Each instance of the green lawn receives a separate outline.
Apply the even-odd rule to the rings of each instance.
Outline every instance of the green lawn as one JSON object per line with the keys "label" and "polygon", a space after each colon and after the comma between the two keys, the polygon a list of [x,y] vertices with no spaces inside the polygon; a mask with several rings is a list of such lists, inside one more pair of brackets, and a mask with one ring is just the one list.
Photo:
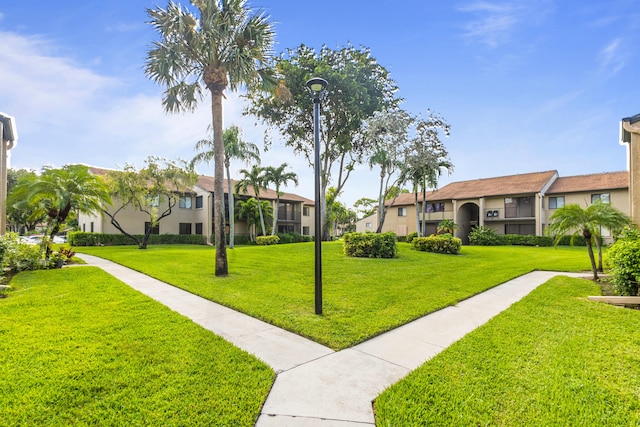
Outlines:
{"label": "green lawn", "polygon": [[253,426],[274,379],[274,373],[263,363],[181,316],[116,280],[99,269],[90,267],[70,268],[22,273],[13,278],[8,298],[0,300],[0,425],[5,426],[62,426],[73,425],[136,426],[158,425],[167,426]]}
{"label": "green lawn", "polygon": [[538,288],[526,298],[447,349],[407,377],[384,392],[375,402],[376,424],[382,426],[640,426],[640,311],[617,308],[609,305],[587,301],[585,296],[599,294],[598,286],[586,280],[557,277]]}
{"label": "green lawn", "polygon": [[343,255],[341,242],[323,243],[323,316],[314,315],[314,244],[308,243],[267,246],[242,246],[228,251],[230,277],[214,278],[214,248],[200,246],[151,246],[146,251],[133,247],[83,247],[78,250],[113,260],[189,291],[302,335],[336,349],[346,348],[412,320],[461,300],[535,269],[570,271],[589,270],[589,263],[585,248],[485,247],[464,247],[460,256],[443,255],[413,251],[407,243],[399,243],[399,257],[390,260],[349,258]]}

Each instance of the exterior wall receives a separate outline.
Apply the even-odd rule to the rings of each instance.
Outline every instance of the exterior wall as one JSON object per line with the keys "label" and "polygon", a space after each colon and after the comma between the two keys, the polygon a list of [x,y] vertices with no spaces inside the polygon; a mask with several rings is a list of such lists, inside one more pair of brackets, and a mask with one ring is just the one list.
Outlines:
{"label": "exterior wall", "polygon": [[[542,219],[540,207],[540,198],[538,194],[524,194],[520,195],[509,195],[484,198],[480,201],[482,205],[480,211],[480,223],[494,230],[499,234],[540,234]],[[523,212],[519,209],[509,209],[506,205],[506,198],[515,200],[519,198],[530,198],[531,202],[528,207],[529,211]]]}
{"label": "exterior wall", "polygon": [[[395,205],[388,208],[382,230],[382,232],[393,232],[397,235],[403,237],[409,234],[417,231],[416,226],[416,207],[414,203],[404,205]],[[453,201],[428,201],[427,204],[444,204],[444,211],[422,213],[421,210],[418,214],[421,221],[424,221],[427,229],[427,234],[435,233],[435,228],[441,220],[454,218]],[[376,213],[357,222],[356,227],[356,231],[361,232],[376,232],[378,220]],[[422,205],[420,202],[417,209],[422,209]],[[400,209],[403,209],[403,215],[400,215]],[[366,226],[371,223],[371,227]]]}
{"label": "exterior wall", "polygon": [[640,123],[636,123],[632,125],[628,123],[623,123],[627,131],[631,133],[631,140],[629,144],[629,171],[630,175],[629,190],[629,214],[632,220],[636,225],[640,226]]}
{"label": "exterior wall", "polygon": [[[561,194],[552,194],[544,197],[542,209],[543,215],[543,234],[547,224],[551,223],[549,219],[555,210],[549,208],[549,197],[564,197],[564,202],[565,206],[571,204],[577,204],[584,208],[591,204],[591,196],[595,194],[610,193],[610,205],[628,215],[630,214],[629,193],[628,189],[616,189],[614,190],[603,190],[580,192]],[[605,243],[612,243],[611,235],[607,230],[603,230],[602,232]]]}
{"label": "exterior wall", "polygon": [[302,209],[301,223],[302,231],[303,235],[315,236],[315,209],[314,205],[303,204]]}

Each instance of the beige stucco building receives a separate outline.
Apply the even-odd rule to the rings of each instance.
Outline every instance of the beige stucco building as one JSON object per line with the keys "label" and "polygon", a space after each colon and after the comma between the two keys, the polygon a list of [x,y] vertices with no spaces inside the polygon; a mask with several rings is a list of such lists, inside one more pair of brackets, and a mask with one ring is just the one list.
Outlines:
{"label": "beige stucco building", "polygon": [[[162,219],[158,225],[151,233],[155,234],[194,234],[207,236],[210,240],[213,233],[213,193],[214,177],[201,175],[196,183],[188,192],[180,193],[178,203],[174,206],[170,215]],[[301,196],[291,193],[283,193],[279,198],[277,232],[292,232],[311,236],[315,235],[314,220],[314,202]],[[127,207],[121,212],[116,217],[121,226],[128,232],[132,234],[143,234],[150,225],[148,215]],[[113,234],[121,233],[111,222],[110,218],[103,214],[96,214],[92,215],[80,214],[78,219],[80,231]],[[270,202],[275,213],[277,195],[273,189],[261,189],[259,198]],[[248,236],[250,232],[245,221],[235,220],[235,236]],[[228,184],[226,178],[224,182],[225,196],[225,216],[227,223],[227,233],[229,229]],[[255,195],[253,188],[249,187],[247,192],[235,196],[239,200],[246,200]],[[106,175],[107,169],[91,167],[90,171],[97,175]],[[121,206],[116,199],[111,206],[107,207],[108,212],[112,213]],[[168,206],[167,201],[159,201],[157,209],[163,212]],[[231,185],[233,191],[236,183],[233,179]]]}
{"label": "beige stucco building", "polygon": [[632,220],[636,225],[640,226],[640,113],[634,116],[622,119],[621,124],[621,143],[628,145],[628,167],[630,176],[629,179],[629,195],[630,215]]}
{"label": "beige stucco building", "polygon": [[[400,236],[404,236],[421,228],[425,235],[434,234],[438,223],[444,219],[453,220],[459,227],[455,234],[467,245],[469,233],[474,226],[488,226],[500,234],[543,235],[550,216],[554,210],[567,204],[576,203],[585,207],[599,199],[612,205],[626,214],[630,213],[629,196],[629,175],[628,171],[565,177],[559,177],[558,171],[538,172],[457,182],[451,183],[438,190],[426,193],[426,213],[421,212],[422,194],[418,194],[419,207],[417,213],[415,205],[416,194],[402,194],[389,206],[382,231],[391,231]],[[355,229],[360,232],[375,231],[377,224],[377,213],[358,222]],[[609,237],[605,229],[603,238]]]}

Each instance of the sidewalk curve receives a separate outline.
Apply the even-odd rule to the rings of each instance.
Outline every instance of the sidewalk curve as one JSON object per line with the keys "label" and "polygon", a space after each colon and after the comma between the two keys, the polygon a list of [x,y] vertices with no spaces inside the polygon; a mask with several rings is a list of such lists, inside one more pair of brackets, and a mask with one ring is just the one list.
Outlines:
{"label": "sidewalk curve", "polygon": [[428,315],[350,348],[338,352],[302,337],[195,295],[105,259],[85,254],[77,254],[90,265],[99,267],[130,286],[167,306],[264,361],[276,371],[277,377],[256,424],[257,427],[360,427],[374,424],[372,401],[387,387],[393,384],[450,345],[524,297],[539,285],[557,275],[585,278],[585,274],[535,271],[504,283],[459,303]]}

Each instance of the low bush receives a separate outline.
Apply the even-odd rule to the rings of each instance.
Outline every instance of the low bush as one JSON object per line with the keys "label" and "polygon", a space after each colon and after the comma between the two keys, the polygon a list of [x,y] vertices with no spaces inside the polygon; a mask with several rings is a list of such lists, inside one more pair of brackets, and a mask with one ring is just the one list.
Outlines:
{"label": "low bush", "polygon": [[414,239],[419,236],[417,232],[411,232],[413,233],[409,233],[406,237],[406,242],[408,243],[412,243],[413,239]]}
{"label": "low bush", "polygon": [[544,246],[546,247],[553,246],[553,239],[548,236],[522,235],[512,234],[508,234],[504,236],[505,244],[509,245],[530,246]]}
{"label": "low bush", "polygon": [[[562,236],[558,242],[557,245],[562,246],[586,246],[586,243],[584,238],[582,235],[578,235],[574,236],[566,235],[567,236]],[[600,239],[600,243],[602,243],[602,237],[597,237]],[[594,238],[596,238],[595,235]]]}
{"label": "low bush", "polygon": [[496,231],[489,227],[485,226],[478,226],[472,230],[469,234],[469,238],[470,244],[474,245],[487,246],[496,246],[505,244],[505,240],[503,235],[499,235]]}
{"label": "low bush", "polygon": [[[129,245],[135,244],[130,238],[122,234],[91,233],[89,232],[71,232],[68,236],[69,244],[73,246],[106,246]],[[206,244],[205,236],[201,235],[187,234],[182,235],[166,234],[152,234],[149,238],[148,244]],[[143,235],[135,235],[142,240]]]}
{"label": "low bush", "polygon": [[277,233],[277,235],[280,239],[280,244],[289,243],[294,243],[309,242],[313,240],[311,236],[308,236],[293,232],[294,233]]}
{"label": "low bush", "polygon": [[461,249],[462,242],[461,239],[454,237],[450,234],[437,235],[433,235],[426,237],[420,237],[414,238],[412,242],[414,249],[421,251],[446,254],[459,254]]}
{"label": "low bush", "polygon": [[258,236],[256,239],[256,244],[259,245],[274,245],[279,243],[280,242],[280,238],[276,235],[272,236]]}
{"label": "low bush", "polygon": [[394,258],[397,253],[397,238],[395,234],[391,232],[381,233],[364,233],[353,232],[344,234],[344,253],[348,256],[353,257],[376,258]]}
{"label": "low bush", "polygon": [[640,276],[640,232],[636,229],[627,229],[609,249],[608,253],[614,291],[617,295],[630,296],[634,296],[638,295]]}
{"label": "low bush", "polygon": [[35,270],[47,267],[43,261],[43,252],[40,245],[30,244],[20,241],[16,234],[12,233],[8,233],[1,238],[3,250],[1,265],[3,271],[9,271],[14,273],[22,271]]}

